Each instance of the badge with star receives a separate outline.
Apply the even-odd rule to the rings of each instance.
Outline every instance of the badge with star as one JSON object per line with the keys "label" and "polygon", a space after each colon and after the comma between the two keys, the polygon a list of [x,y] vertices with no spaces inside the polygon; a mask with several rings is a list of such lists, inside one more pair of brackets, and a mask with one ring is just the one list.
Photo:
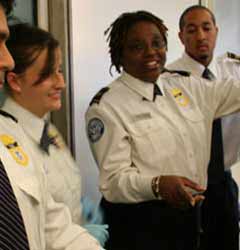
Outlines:
{"label": "badge with star", "polygon": [[6,135],[2,134],[4,135],[0,135],[0,139],[5,146],[6,147],[13,158],[17,163],[23,166],[27,166],[29,161],[29,159],[27,155],[24,151],[20,146],[16,140],[11,136],[10,135]]}
{"label": "badge with star", "polygon": [[189,100],[187,96],[185,96],[183,92],[179,89],[178,88],[174,88],[171,90],[173,97],[174,97],[176,101],[179,106],[185,107],[189,104]]}

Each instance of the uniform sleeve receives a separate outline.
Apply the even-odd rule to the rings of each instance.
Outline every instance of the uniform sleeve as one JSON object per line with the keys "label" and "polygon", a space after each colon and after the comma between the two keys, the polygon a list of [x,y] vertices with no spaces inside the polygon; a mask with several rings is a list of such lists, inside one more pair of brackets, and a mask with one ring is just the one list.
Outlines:
{"label": "uniform sleeve", "polygon": [[234,113],[240,110],[240,80],[235,79],[228,77],[219,80],[213,81],[209,81],[202,78],[197,78],[189,80],[190,85],[185,84],[187,88],[190,88],[192,93],[197,101],[200,108],[204,112],[206,117],[211,117],[211,119],[216,119],[232,113]]}
{"label": "uniform sleeve", "polygon": [[73,224],[72,222],[70,213],[67,207],[61,203],[55,203],[50,194],[51,193],[47,193],[46,210],[45,237],[46,235],[46,249],[51,250],[57,250],[61,249],[70,250],[100,250],[101,247],[97,240],[90,235],[85,229],[76,224]]}
{"label": "uniform sleeve", "polygon": [[234,113],[240,110],[240,80],[235,79],[228,77],[214,83],[213,85],[214,85],[212,93],[213,93],[212,100],[212,104],[215,108],[215,118],[218,118],[229,114]]}
{"label": "uniform sleeve", "polygon": [[143,175],[132,161],[131,138],[127,131],[119,113],[115,111],[110,107],[101,103],[100,105],[91,105],[86,114],[86,127],[91,150],[100,170],[100,190],[108,201],[114,202],[131,203],[135,203],[137,202],[151,200],[155,198],[151,188],[151,183],[152,177],[150,176]]}

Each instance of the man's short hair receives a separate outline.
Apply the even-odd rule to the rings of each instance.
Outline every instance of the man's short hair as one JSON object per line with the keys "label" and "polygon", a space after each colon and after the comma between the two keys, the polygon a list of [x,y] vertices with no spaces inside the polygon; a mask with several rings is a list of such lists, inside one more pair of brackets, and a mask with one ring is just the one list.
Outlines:
{"label": "man's short hair", "polygon": [[191,6],[184,10],[184,11],[181,15],[179,21],[179,27],[180,31],[182,31],[185,25],[184,19],[186,15],[190,12],[194,10],[197,10],[198,9],[207,11],[210,15],[212,19],[214,25],[216,25],[216,20],[214,15],[212,11],[208,8],[204,6],[198,5],[194,5],[192,6]]}
{"label": "man's short hair", "polygon": [[0,0],[0,4],[4,9],[7,16],[11,11],[12,11],[15,0]]}

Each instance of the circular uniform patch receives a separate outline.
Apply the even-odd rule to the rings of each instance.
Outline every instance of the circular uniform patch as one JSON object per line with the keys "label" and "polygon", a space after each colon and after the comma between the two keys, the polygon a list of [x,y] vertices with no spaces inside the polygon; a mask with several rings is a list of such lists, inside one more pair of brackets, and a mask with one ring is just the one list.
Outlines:
{"label": "circular uniform patch", "polygon": [[94,118],[90,120],[88,124],[88,136],[91,142],[93,143],[98,141],[102,136],[104,132],[104,126],[103,122],[99,119],[98,118]]}

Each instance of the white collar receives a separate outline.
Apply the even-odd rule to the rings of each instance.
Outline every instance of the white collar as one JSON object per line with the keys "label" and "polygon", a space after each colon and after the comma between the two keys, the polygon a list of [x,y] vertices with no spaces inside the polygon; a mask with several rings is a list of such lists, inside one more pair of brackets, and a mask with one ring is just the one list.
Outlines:
{"label": "white collar", "polygon": [[39,143],[41,138],[44,125],[44,119],[38,117],[32,113],[28,110],[24,108],[14,101],[12,98],[8,97],[4,103],[2,109],[17,118],[18,122],[28,136],[29,135],[35,142]]}
{"label": "white collar", "polygon": [[[189,71],[192,72],[193,75],[197,75],[197,76],[201,77],[204,70],[205,70],[205,66],[201,64],[190,56],[185,52],[184,52],[182,56],[182,60],[188,65],[189,65]],[[208,66],[208,69],[212,72],[215,77],[217,77],[217,62],[215,58],[214,57]]]}

